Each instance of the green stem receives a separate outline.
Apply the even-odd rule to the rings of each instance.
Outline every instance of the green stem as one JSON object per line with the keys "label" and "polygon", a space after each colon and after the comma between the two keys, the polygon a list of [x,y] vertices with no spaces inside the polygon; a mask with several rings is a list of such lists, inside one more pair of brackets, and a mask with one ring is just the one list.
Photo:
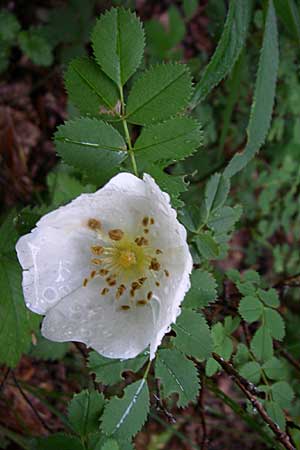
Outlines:
{"label": "green stem", "polygon": [[144,380],[146,380],[151,366],[152,361],[150,360],[149,360],[144,374],[143,377]]}
{"label": "green stem", "polygon": [[128,147],[128,152],[130,156],[133,169],[135,175],[138,177],[138,171],[134,153],[134,150],[132,146],[131,139],[128,128],[127,122],[125,118],[125,108],[124,97],[123,88],[121,85],[119,88],[120,91],[121,109],[122,118],[121,118],[124,131],[125,135],[126,142]]}

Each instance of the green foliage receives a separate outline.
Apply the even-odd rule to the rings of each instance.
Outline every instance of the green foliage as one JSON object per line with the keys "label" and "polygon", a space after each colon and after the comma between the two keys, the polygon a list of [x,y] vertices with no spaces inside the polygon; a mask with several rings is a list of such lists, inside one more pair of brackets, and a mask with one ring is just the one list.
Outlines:
{"label": "green foliage", "polygon": [[113,439],[108,439],[101,448],[101,450],[121,450],[119,446],[117,441]]}
{"label": "green foliage", "polygon": [[183,309],[179,317],[173,327],[173,329],[176,333],[176,337],[172,341],[177,349],[190,356],[192,356],[202,361],[208,358],[212,349],[212,342],[208,325],[204,317],[200,314],[190,310]]}
{"label": "green foliage", "polygon": [[146,352],[139,355],[136,358],[132,359],[123,360],[106,358],[94,351],[89,354],[89,363],[88,365],[91,372],[95,374],[97,382],[100,382],[106,384],[114,384],[120,382],[122,379],[122,375],[124,372],[129,370],[135,372],[139,371],[148,359],[148,356]]}
{"label": "green foliage", "polygon": [[269,401],[265,402],[265,407],[267,412],[273,421],[283,430],[285,429],[285,424],[286,422],[284,413],[282,409],[275,401]]}
{"label": "green foliage", "polygon": [[184,407],[190,402],[195,400],[199,390],[200,386],[196,367],[191,360],[187,359],[181,352],[175,349],[163,349],[158,352],[156,359],[155,372],[156,378],[159,378],[162,385],[162,393],[164,398],[168,397],[173,393],[178,393],[178,407]]}
{"label": "green foliage", "polygon": [[208,94],[232,69],[244,46],[247,34],[252,8],[252,1],[248,0],[231,0],[229,9],[226,21],[222,35],[216,50],[210,62],[206,67],[203,76],[196,86],[191,104],[194,108],[199,102],[203,101]]}
{"label": "green foliage", "polygon": [[0,13],[0,41],[8,43],[12,43],[16,38],[21,27],[15,15],[8,11],[4,10],[3,9]]}
{"label": "green foliage", "polygon": [[94,29],[92,35],[92,43],[95,57],[104,72],[119,86],[123,86],[136,70],[141,63],[144,47],[144,34],[142,26],[136,15],[129,11],[121,8],[113,8],[101,16]]}
{"label": "green foliage", "polygon": [[217,293],[216,288],[216,281],[211,273],[203,270],[193,270],[191,277],[191,287],[185,297],[184,302],[184,307],[197,309],[198,308],[203,308],[207,306],[216,300]]}
{"label": "green foliage", "polygon": [[248,128],[248,140],[245,150],[240,154],[236,154],[225,169],[224,175],[228,177],[232,176],[246,166],[263,144],[270,126],[275,96],[278,66],[279,59],[277,30],[276,17],[273,4],[273,0],[269,0],[268,12],[266,19],[263,43],[260,57],[254,94]]}
{"label": "green foliage", "polygon": [[1,241],[0,244],[0,285],[1,299],[0,320],[1,324],[0,337],[0,361],[8,366],[13,367],[17,364],[22,354],[30,349],[31,339],[31,333],[36,330],[39,324],[39,317],[31,312],[27,309],[23,299],[21,284],[21,269],[17,260],[14,247],[16,242],[17,236],[12,220],[12,216],[9,216],[0,228]]}
{"label": "green foliage", "polygon": [[45,438],[37,438],[34,444],[33,450],[55,450],[59,449],[68,450],[84,450],[81,441],[77,438],[73,436],[68,435],[61,433],[57,433]]}
{"label": "green foliage", "polygon": [[136,434],[142,427],[147,417],[149,410],[149,393],[147,383],[145,379],[142,379],[133,383],[124,390],[124,394],[122,398],[114,397],[106,404],[102,418],[101,428],[106,435],[115,437],[119,439],[127,439]]}
{"label": "green foliage", "polygon": [[185,65],[181,64],[168,63],[155,66],[145,72],[135,81],[129,94],[127,104],[127,118],[130,123],[146,125],[167,119],[176,114],[183,111],[187,105],[192,92],[192,83],[190,73]]}
{"label": "green foliage", "polygon": [[69,405],[68,410],[68,415],[70,423],[76,433],[83,439],[87,439],[88,435],[95,432],[99,431],[99,420],[104,407],[104,395],[96,391],[83,390],[79,394],[75,394]]}
{"label": "green foliage", "polygon": [[85,57],[74,59],[69,65],[65,78],[67,92],[71,101],[79,110],[83,114],[98,116],[99,117],[104,114],[111,115],[112,118],[119,115],[118,107],[119,95],[117,87],[105,74],[94,61]]}
{"label": "green foliage", "polygon": [[251,323],[260,319],[262,315],[264,310],[263,305],[256,297],[249,296],[245,296],[241,301],[239,307],[239,312],[243,318],[245,320],[250,323]]}
{"label": "green foliage", "polygon": [[52,64],[53,59],[52,50],[50,46],[44,37],[39,34],[38,30],[32,29],[27,31],[23,31],[19,33],[18,39],[21,50],[32,60],[34,64],[42,66],[48,66]]}
{"label": "green foliage", "polygon": [[96,183],[99,182],[99,177],[104,178],[112,174],[113,169],[117,168],[120,163],[127,157],[125,143],[122,137],[116,129],[102,121],[96,119],[86,118],[78,118],[59,127],[55,137],[58,152],[68,164],[84,171],[91,181]]}
{"label": "green foliage", "polygon": [[260,380],[261,376],[261,368],[259,364],[255,361],[251,361],[253,362],[248,362],[240,368],[240,375],[241,375],[248,380],[253,383],[258,384]]}
{"label": "green foliage", "polygon": [[50,340],[46,339],[39,333],[36,333],[37,339],[36,343],[32,347],[30,351],[30,355],[38,359],[47,360],[58,360],[62,359],[69,350],[70,344],[66,342],[61,343],[49,341]]}

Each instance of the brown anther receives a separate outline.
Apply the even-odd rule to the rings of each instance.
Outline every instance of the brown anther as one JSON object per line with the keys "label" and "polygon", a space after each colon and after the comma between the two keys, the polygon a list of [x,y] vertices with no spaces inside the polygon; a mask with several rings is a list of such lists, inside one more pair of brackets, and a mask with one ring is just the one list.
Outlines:
{"label": "brown anther", "polygon": [[115,278],[112,277],[108,277],[106,280],[109,286],[114,286],[116,285],[116,281]]}
{"label": "brown anther", "polygon": [[145,284],[144,283],[147,279],[147,277],[142,277],[138,279],[139,284],[141,285]]}
{"label": "brown anther", "polygon": [[91,270],[90,277],[92,280],[95,276],[97,272],[98,271],[93,270],[92,272]]}
{"label": "brown anther", "polygon": [[155,253],[158,254],[162,254],[163,253],[162,250],[158,249],[157,248]]}
{"label": "brown anther", "polygon": [[158,288],[160,286],[160,282],[156,281],[155,283]]}
{"label": "brown anther", "polygon": [[121,308],[123,310],[129,310],[130,308],[130,306],[128,305],[122,305]]}
{"label": "brown anther", "polygon": [[155,222],[154,218],[152,216],[150,219],[150,223],[152,226]]}
{"label": "brown anther", "polygon": [[135,290],[131,289],[130,292],[130,296],[133,297],[135,296]]}
{"label": "brown anther", "polygon": [[134,289],[134,291],[140,288],[141,286],[139,282],[135,281],[133,283],[132,281],[131,287],[133,291]]}
{"label": "brown anther", "polygon": [[86,287],[88,283],[88,279],[86,278],[84,278],[83,283],[83,287]]}
{"label": "brown anther", "polygon": [[149,221],[149,217],[145,216],[142,221],[142,225],[145,227],[148,225]]}
{"label": "brown anther", "polygon": [[103,247],[99,246],[93,246],[92,245],[91,250],[94,255],[101,255],[103,253],[104,249]]}
{"label": "brown anther", "polygon": [[108,274],[110,272],[106,269],[101,269],[100,271],[99,269],[99,274],[102,276],[104,276]]}
{"label": "brown anther", "polygon": [[100,265],[104,262],[102,260],[95,258],[94,257],[91,261],[92,264],[96,265]]}
{"label": "brown anther", "polygon": [[101,294],[102,295],[106,295],[109,291],[109,289],[105,287],[105,288],[102,289]]}
{"label": "brown anther", "polygon": [[147,304],[147,301],[143,299],[137,301],[137,305],[142,306]]}
{"label": "brown anther", "polygon": [[116,295],[116,299],[118,299],[122,296],[126,289],[126,286],[123,284],[122,284],[118,287]]}
{"label": "brown anther", "polygon": [[156,258],[152,258],[149,268],[151,270],[157,271],[160,270],[160,264]]}
{"label": "brown anther", "polygon": [[138,237],[135,239],[135,243],[139,246],[145,246],[149,244],[149,242],[145,237],[141,236],[142,237]]}
{"label": "brown anther", "polygon": [[101,222],[98,220],[94,218],[90,218],[92,219],[89,219],[87,224],[89,228],[91,228],[93,230],[100,230],[101,228]]}
{"label": "brown anther", "polygon": [[111,229],[113,230],[109,230],[108,234],[110,238],[111,239],[115,241],[119,241],[123,238],[124,232],[122,230],[118,229]]}
{"label": "brown anther", "polygon": [[144,231],[145,234],[148,234],[149,233],[149,229],[145,228]]}
{"label": "brown anther", "polygon": [[147,293],[147,299],[150,300],[151,300],[151,299],[153,295],[152,291],[151,291]]}
{"label": "brown anther", "polygon": [[171,276],[170,275],[169,271],[165,269],[164,272],[166,276],[167,277]]}

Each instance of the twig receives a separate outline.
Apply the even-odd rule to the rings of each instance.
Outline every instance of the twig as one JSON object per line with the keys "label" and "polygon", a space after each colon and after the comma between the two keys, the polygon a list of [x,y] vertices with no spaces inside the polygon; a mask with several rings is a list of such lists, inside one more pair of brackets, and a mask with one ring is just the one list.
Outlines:
{"label": "twig", "polygon": [[11,369],[9,368],[7,368],[7,369],[2,380],[0,387],[0,393],[1,393],[4,387],[6,381],[10,373]]}
{"label": "twig", "polygon": [[274,433],[280,443],[288,450],[296,450],[296,448],[291,444],[289,436],[277,426],[269,416],[260,402],[256,397],[257,394],[253,394],[253,389],[248,389],[253,385],[246,380],[238,374],[231,364],[227,362],[220,356],[213,352],[212,355],[215,360],[220,364],[226,373],[232,376],[235,382],[243,392],[250,401],[252,405],[258,412],[262,418],[269,426]]}
{"label": "twig", "polygon": [[21,394],[24,399],[28,404],[32,410],[39,421],[48,432],[52,433],[52,429],[51,429],[40,415],[33,404],[30,399],[25,393],[22,388],[19,384],[13,372],[14,371],[11,371],[12,377],[16,386],[19,390]]}
{"label": "twig", "polygon": [[281,346],[278,342],[274,341],[274,343],[275,347],[284,358],[289,361],[289,362],[296,370],[300,372],[300,362],[293,357],[290,353],[283,348]]}

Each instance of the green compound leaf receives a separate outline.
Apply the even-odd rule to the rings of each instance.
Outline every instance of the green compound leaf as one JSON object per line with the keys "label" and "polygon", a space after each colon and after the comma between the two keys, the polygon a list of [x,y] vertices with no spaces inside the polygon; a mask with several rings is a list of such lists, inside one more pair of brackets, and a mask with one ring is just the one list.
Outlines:
{"label": "green compound leaf", "polygon": [[261,326],[256,332],[251,342],[251,348],[254,354],[258,360],[263,362],[269,360],[273,355],[273,343],[271,335],[269,329],[265,326]]}
{"label": "green compound leaf", "polygon": [[243,319],[249,323],[251,323],[258,320],[263,314],[264,309],[263,305],[260,300],[253,296],[245,296],[241,301],[239,307],[239,312],[243,318]]}
{"label": "green compound leaf", "polygon": [[0,13],[0,36],[1,46],[3,46],[3,43],[9,43],[13,44],[21,27],[15,15],[8,11],[4,10],[3,9]]}
{"label": "green compound leaf", "polygon": [[70,403],[68,409],[68,414],[69,420],[75,432],[84,438],[89,434],[95,432],[99,431],[99,420],[104,407],[105,400],[103,394],[96,391],[83,390],[79,394],[75,394]]}
{"label": "green compound leaf", "polygon": [[21,49],[32,61],[34,64],[42,66],[47,66],[51,65],[53,60],[52,49],[48,42],[45,39],[45,38],[38,34],[38,31],[34,30],[27,30],[19,33],[18,38]]}
{"label": "green compound leaf", "polygon": [[251,110],[250,118],[247,131],[248,139],[245,150],[241,153],[235,155],[229,163],[224,172],[224,176],[229,177],[234,175],[246,166],[260,148],[264,142],[270,125],[275,95],[279,57],[277,28],[275,11],[272,0],[269,0],[269,4],[265,27],[262,50],[260,56],[254,95]]}
{"label": "green compound leaf", "polygon": [[200,81],[196,86],[192,100],[191,105],[192,109],[200,102],[204,100],[209,93],[232,69],[245,43],[252,10],[252,0],[230,0],[229,9],[223,32],[216,50],[209,64],[208,64]]}
{"label": "green compound leaf", "polygon": [[174,331],[176,332],[176,336],[173,340],[174,345],[181,351],[186,354],[197,358],[200,360],[205,360],[210,356],[212,349],[212,341],[209,328],[205,319],[201,314],[189,310],[183,309],[177,321],[173,326]]}
{"label": "green compound leaf", "polygon": [[179,351],[175,349],[163,349],[158,351],[155,367],[155,376],[160,379],[163,387],[162,391],[165,399],[173,393],[178,393],[178,407],[185,407],[190,402],[195,400],[198,394],[200,386],[197,370],[193,362],[188,359]]}
{"label": "green compound leaf", "polygon": [[181,111],[187,106],[192,90],[192,82],[188,67],[182,64],[168,63],[157,65],[146,71],[137,79],[133,85],[128,97],[126,114],[129,122],[137,124],[145,125],[161,121],[167,119]]}
{"label": "green compound leaf", "polygon": [[281,407],[274,401],[266,401],[265,404],[265,408],[268,414],[274,422],[278,425],[280,429],[284,431],[285,429],[286,422],[284,413]]}
{"label": "green compound leaf", "polygon": [[147,384],[145,379],[137,381],[125,388],[123,398],[114,397],[109,401],[105,407],[103,415],[101,428],[104,433],[117,439],[128,439],[136,434],[142,427],[146,420],[149,410],[149,393]]}
{"label": "green compound leaf", "polygon": [[266,291],[265,291],[261,289],[258,290],[258,294],[260,298],[261,298],[265,305],[270,307],[277,308],[280,306],[280,302],[278,292],[274,289],[273,288]]}
{"label": "green compound leaf", "polygon": [[78,438],[74,436],[67,435],[62,433],[58,433],[45,438],[37,438],[33,446],[33,450],[84,450],[82,444]]}
{"label": "green compound leaf", "polygon": [[181,193],[187,191],[187,184],[184,180],[184,176],[177,176],[168,174],[164,171],[162,167],[153,164],[146,167],[146,172],[152,176],[163,191],[165,191],[170,195],[173,207],[181,207],[183,204],[179,197]]}
{"label": "green compound leaf", "polygon": [[212,274],[206,271],[197,269],[193,271],[191,277],[191,287],[185,297],[184,302],[184,307],[189,308],[203,308],[207,306],[211,303],[215,301],[217,296],[217,286],[216,281]]}
{"label": "green compound leaf", "polygon": [[17,237],[12,220],[12,216],[9,216],[0,228],[0,234],[1,238],[0,247],[0,299],[1,303],[0,314],[0,321],[1,325],[0,332],[0,362],[12,367],[17,364],[22,354],[29,350],[31,343],[31,335],[38,327],[40,321],[39,316],[32,313],[26,308],[22,292],[21,283],[21,269],[16,257],[15,250],[15,244]]}
{"label": "green compound leaf", "polygon": [[290,386],[286,381],[280,381],[275,383],[274,383],[271,388],[273,399],[276,402],[283,408],[289,408],[291,407],[291,403],[295,395],[293,390]]}
{"label": "green compound leaf", "polygon": [[170,160],[181,160],[192,154],[202,143],[202,134],[199,123],[197,123],[194,119],[186,117],[176,117],[161,123],[148,126],[143,129],[135,144],[134,149],[136,153],[136,157],[149,162],[153,162],[165,159]]}
{"label": "green compound leaf", "polygon": [[228,178],[224,178],[221,174],[215,173],[209,180],[206,186],[205,193],[205,201],[207,217],[211,211],[213,211],[219,208],[223,205],[227,198],[229,192],[230,186],[230,182]]}
{"label": "green compound leaf", "polygon": [[249,381],[255,384],[258,384],[260,380],[261,376],[261,369],[260,365],[256,362],[255,361],[251,361],[242,366],[239,370],[240,375],[247,379]]}
{"label": "green compound leaf", "polygon": [[119,87],[124,85],[137,69],[141,62],[144,49],[144,32],[141,22],[133,12],[120,8],[112,8],[100,17],[92,33],[92,44],[96,60],[108,77],[110,77]]}
{"label": "green compound leaf", "polygon": [[263,366],[263,368],[267,377],[272,380],[280,380],[286,377],[286,370],[284,366],[280,360],[275,357],[272,357],[271,359],[266,362]]}
{"label": "green compound leaf", "polygon": [[264,317],[265,325],[269,330],[273,338],[281,341],[284,338],[285,334],[285,324],[283,319],[279,313],[277,311],[270,308],[265,308],[264,311]]}
{"label": "green compound leaf", "polygon": [[60,126],[55,134],[55,141],[59,155],[63,158],[66,163],[85,172],[88,176],[90,180],[96,183],[99,182],[99,177],[104,177],[111,174],[113,169],[119,167],[120,163],[127,157],[126,146],[123,138],[116,129],[102,121],[96,119],[86,118],[79,118],[74,120],[66,122],[64,125]]}
{"label": "green compound leaf", "polygon": [[68,94],[71,101],[79,110],[83,114],[88,114],[96,116],[109,115],[113,118],[119,115],[119,94],[116,85],[105,74],[93,60],[84,57],[73,60],[69,65],[65,77],[65,81]]}
{"label": "green compound leaf", "polygon": [[149,357],[149,355],[145,352],[139,355],[133,359],[123,360],[107,358],[101,355],[94,351],[89,353],[89,359],[88,366],[91,372],[96,375],[96,381],[109,385],[115,384],[123,380],[122,376],[123,372],[130,370],[130,371],[137,372],[145,364]]}

